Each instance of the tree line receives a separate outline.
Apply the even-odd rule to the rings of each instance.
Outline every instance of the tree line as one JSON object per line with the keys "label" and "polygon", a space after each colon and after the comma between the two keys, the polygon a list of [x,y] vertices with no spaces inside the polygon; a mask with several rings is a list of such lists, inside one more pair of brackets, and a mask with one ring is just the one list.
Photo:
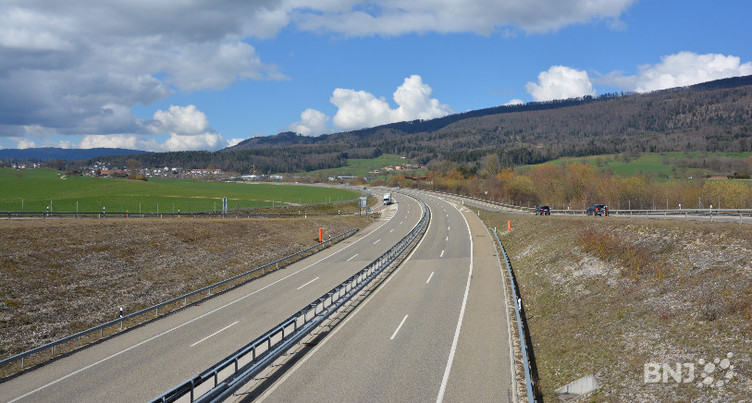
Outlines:
{"label": "tree line", "polygon": [[[574,162],[562,165],[554,164],[544,164],[522,168],[500,168],[498,159],[492,156],[485,159],[483,170],[473,173],[468,172],[454,162],[446,161],[432,164],[427,176],[417,181],[403,176],[396,176],[390,179],[390,186],[419,187],[484,198],[516,205],[533,207],[542,203],[556,209],[582,210],[595,203],[607,204],[613,209],[675,209],[714,208],[747,209],[752,208],[752,180],[711,179],[703,178],[663,180],[648,175],[626,176],[617,175],[607,170],[600,170],[593,164],[586,162]],[[746,164],[748,170],[752,170],[752,157],[741,161]]]}

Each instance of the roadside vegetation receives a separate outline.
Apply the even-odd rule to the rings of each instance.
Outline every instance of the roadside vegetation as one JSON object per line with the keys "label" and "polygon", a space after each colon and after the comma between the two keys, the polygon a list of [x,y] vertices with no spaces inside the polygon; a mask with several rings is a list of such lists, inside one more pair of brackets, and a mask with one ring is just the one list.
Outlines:
{"label": "roadside vegetation", "polygon": [[[512,232],[499,231],[518,279],[533,344],[539,377],[539,387],[546,401],[569,400],[582,401],[746,401],[752,399],[752,289],[752,228],[748,225],[670,220],[557,216],[536,216],[480,212],[488,225],[506,229],[507,220],[511,220]],[[558,396],[554,390],[592,373],[602,387],[584,397]],[[677,364],[682,365],[681,382],[676,382],[672,374],[664,369],[664,364],[676,371]],[[645,365],[661,365],[656,383],[654,367],[650,367],[646,383]],[[731,366],[722,367],[724,358]]]}
{"label": "roadside vegetation", "polygon": [[[494,153],[484,158],[481,171],[467,171],[463,167],[447,161],[429,165],[430,172],[425,180],[418,182],[402,177],[395,181],[402,186],[415,186],[484,198],[529,207],[544,204],[560,210],[581,210],[594,203],[605,203],[612,209],[662,209],[715,208],[729,209],[752,208],[752,181],[748,179],[729,179],[723,174],[719,180],[702,177],[684,177],[667,179],[663,176],[640,174],[630,176],[622,175],[598,165],[597,159],[545,164],[515,168],[500,169],[499,159]],[[727,162],[739,168],[738,174],[748,175],[752,170],[752,156],[734,159],[727,156]],[[622,172],[630,172],[625,167],[620,168]]]}
{"label": "roadside vegetation", "polygon": [[313,245],[318,241],[318,229],[322,227],[324,239],[354,228],[362,228],[370,222],[366,216],[338,216],[334,215],[293,218],[233,219],[204,218],[124,219],[115,218],[95,219],[0,220],[0,357],[4,358],[116,318],[122,306],[127,314],[241,273]]}

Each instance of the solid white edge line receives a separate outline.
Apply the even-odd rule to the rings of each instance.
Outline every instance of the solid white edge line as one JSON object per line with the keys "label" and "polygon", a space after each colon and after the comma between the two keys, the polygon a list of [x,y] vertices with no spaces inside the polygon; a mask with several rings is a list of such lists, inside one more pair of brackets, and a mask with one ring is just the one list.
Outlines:
{"label": "solid white edge line", "polygon": [[429,276],[427,280],[426,279],[426,284],[428,284],[432,278],[434,274],[434,272],[432,272]]}
{"label": "solid white edge line", "polygon": [[210,338],[231,327],[238,323],[238,321],[236,321],[231,324],[204,338],[191,345],[190,347],[193,347]]}
{"label": "solid white edge line", "polygon": [[461,327],[468,298],[473,269],[473,251],[474,249],[472,235],[467,219],[460,213],[466,224],[470,241],[470,263],[466,287],[458,320],[452,345],[439,392],[436,401],[438,403],[442,402],[443,400],[452,366],[461,330]]}
{"label": "solid white edge line", "polygon": [[210,311],[156,335],[146,339],[136,344],[93,363],[79,369],[64,376],[39,387],[9,401],[6,403],[13,403],[80,373],[147,343],[161,337],[223,309],[239,302],[293,276],[306,270],[360,242],[372,233],[376,231],[391,221],[392,217],[374,229],[368,234],[362,238],[356,240],[352,243],[345,246],[341,249],[295,272],[289,274],[267,285],[215,309]]}
{"label": "solid white edge line", "polygon": [[310,284],[319,279],[319,277],[317,277],[297,288],[298,291]]}
{"label": "solid white edge line", "polygon": [[406,314],[390,338],[390,340],[394,340],[399,331],[408,317],[408,315]]}

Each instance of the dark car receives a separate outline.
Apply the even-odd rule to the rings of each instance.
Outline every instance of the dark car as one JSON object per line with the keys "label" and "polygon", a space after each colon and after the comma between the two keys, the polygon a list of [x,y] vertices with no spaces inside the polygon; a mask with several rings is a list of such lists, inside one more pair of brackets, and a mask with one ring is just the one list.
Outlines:
{"label": "dark car", "polygon": [[536,206],[534,213],[536,215],[550,215],[550,207],[546,205],[538,205],[540,206]]}
{"label": "dark car", "polygon": [[608,207],[604,204],[594,204],[588,208],[585,213],[586,215],[601,216],[608,216]]}

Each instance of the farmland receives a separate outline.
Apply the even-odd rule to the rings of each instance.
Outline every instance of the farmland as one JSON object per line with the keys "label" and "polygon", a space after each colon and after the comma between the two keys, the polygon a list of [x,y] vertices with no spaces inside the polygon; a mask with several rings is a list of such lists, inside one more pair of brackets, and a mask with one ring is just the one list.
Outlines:
{"label": "farmland", "polygon": [[204,182],[186,179],[153,179],[146,181],[78,176],[68,177],[57,171],[46,169],[26,170],[0,169],[0,211],[44,211],[49,207],[54,211],[98,212],[104,209],[108,212],[157,213],[222,211],[222,197],[228,197],[228,210],[238,210],[285,205],[290,206],[304,204],[349,201],[357,199],[358,193],[341,189],[289,185]]}
{"label": "farmland", "polygon": [[602,170],[609,170],[617,175],[626,176],[644,175],[662,177],[700,177],[711,174],[715,171],[734,171],[734,162],[741,162],[752,157],[752,153],[729,153],[711,152],[707,153],[693,152],[666,152],[664,153],[645,153],[631,156],[627,154],[615,154],[581,157],[566,157],[544,163],[562,165],[573,162],[588,162]]}

